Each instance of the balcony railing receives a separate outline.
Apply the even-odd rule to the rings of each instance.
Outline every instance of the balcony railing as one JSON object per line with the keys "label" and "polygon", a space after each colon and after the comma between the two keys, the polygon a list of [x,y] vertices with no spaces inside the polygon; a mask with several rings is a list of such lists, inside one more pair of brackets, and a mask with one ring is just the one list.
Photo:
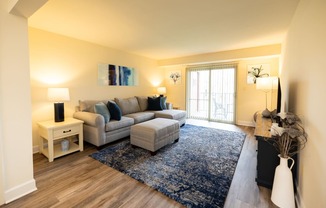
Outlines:
{"label": "balcony railing", "polygon": [[188,113],[188,117],[190,118],[201,119],[205,119],[215,121],[219,121],[229,123],[233,123],[234,121],[234,93],[212,93],[211,98],[207,93],[205,94],[202,93],[199,99],[194,99],[190,98],[188,101],[189,108],[187,109],[191,109]]}

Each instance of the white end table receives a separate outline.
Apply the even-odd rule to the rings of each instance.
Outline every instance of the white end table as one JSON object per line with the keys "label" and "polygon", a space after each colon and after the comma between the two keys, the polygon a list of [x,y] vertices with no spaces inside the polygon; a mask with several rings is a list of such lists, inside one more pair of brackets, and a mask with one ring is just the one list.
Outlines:
{"label": "white end table", "polygon": [[[40,138],[40,153],[44,154],[49,160],[49,162],[53,162],[54,158],[60,157],[77,151],[83,151],[83,121],[72,118],[65,118],[65,121],[61,122],[55,122],[52,120],[42,122],[38,122]],[[61,150],[61,143],[57,141],[57,144],[54,144],[56,140],[61,140],[74,135],[78,135],[78,144],[69,141],[69,148],[66,152]],[[44,148],[44,140],[47,140],[48,147]]]}

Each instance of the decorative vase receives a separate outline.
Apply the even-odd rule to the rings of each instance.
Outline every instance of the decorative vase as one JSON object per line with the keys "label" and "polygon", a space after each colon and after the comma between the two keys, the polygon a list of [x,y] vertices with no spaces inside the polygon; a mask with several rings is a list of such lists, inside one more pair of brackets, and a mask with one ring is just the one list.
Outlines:
{"label": "decorative vase", "polygon": [[262,112],[262,116],[266,118],[270,118],[271,113],[267,108]]}
{"label": "decorative vase", "polygon": [[[284,158],[279,155],[280,159],[280,164],[276,167],[273,185],[271,199],[274,204],[281,208],[295,208],[294,194],[293,183],[293,178],[291,170],[292,169],[294,164],[294,160],[290,157]],[[292,162],[292,163],[289,169],[288,165],[288,162],[289,158]]]}
{"label": "decorative vase", "polygon": [[68,151],[69,149],[69,140],[65,139],[64,138],[61,142],[61,150],[64,151]]}

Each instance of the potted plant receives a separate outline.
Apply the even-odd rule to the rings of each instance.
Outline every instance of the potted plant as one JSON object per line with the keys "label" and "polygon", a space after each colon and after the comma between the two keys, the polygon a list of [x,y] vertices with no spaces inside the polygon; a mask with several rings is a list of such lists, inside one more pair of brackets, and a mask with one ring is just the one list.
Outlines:
{"label": "potted plant", "polygon": [[296,115],[292,113],[279,113],[276,118],[279,122],[278,126],[273,125],[272,130],[272,134],[273,144],[276,148],[280,154],[280,156],[284,158],[291,157],[296,154],[302,149],[304,148],[307,141],[307,136],[305,131],[302,125],[301,119]]}
{"label": "potted plant", "polygon": [[[291,170],[294,164],[294,161],[291,157],[296,154],[302,149],[304,148],[307,141],[307,135],[302,125],[301,119],[296,115],[292,113],[280,113],[271,119],[276,119],[280,125],[273,125],[271,131],[273,144],[279,152],[280,161],[280,165],[276,167],[271,198],[274,204],[280,207],[286,207],[288,208],[295,207],[294,199],[294,195],[292,174]],[[293,161],[289,169],[288,165],[288,160]]]}

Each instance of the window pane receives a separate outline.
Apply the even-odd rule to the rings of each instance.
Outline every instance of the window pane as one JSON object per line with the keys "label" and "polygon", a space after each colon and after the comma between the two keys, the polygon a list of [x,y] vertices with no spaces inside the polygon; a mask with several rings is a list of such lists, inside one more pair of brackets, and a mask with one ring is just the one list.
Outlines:
{"label": "window pane", "polygon": [[211,116],[211,120],[219,121],[224,122],[230,123],[234,123],[234,112],[235,82],[234,84],[235,70],[233,69],[219,69],[211,71],[211,110],[210,114]]}
{"label": "window pane", "polygon": [[210,71],[207,70],[203,71],[194,71],[190,72],[190,81],[189,79],[190,85],[188,85],[190,88],[188,92],[189,92],[188,98],[189,104],[191,110],[189,112],[189,117],[196,118],[200,118],[207,119],[208,117],[209,92],[209,72]]}

